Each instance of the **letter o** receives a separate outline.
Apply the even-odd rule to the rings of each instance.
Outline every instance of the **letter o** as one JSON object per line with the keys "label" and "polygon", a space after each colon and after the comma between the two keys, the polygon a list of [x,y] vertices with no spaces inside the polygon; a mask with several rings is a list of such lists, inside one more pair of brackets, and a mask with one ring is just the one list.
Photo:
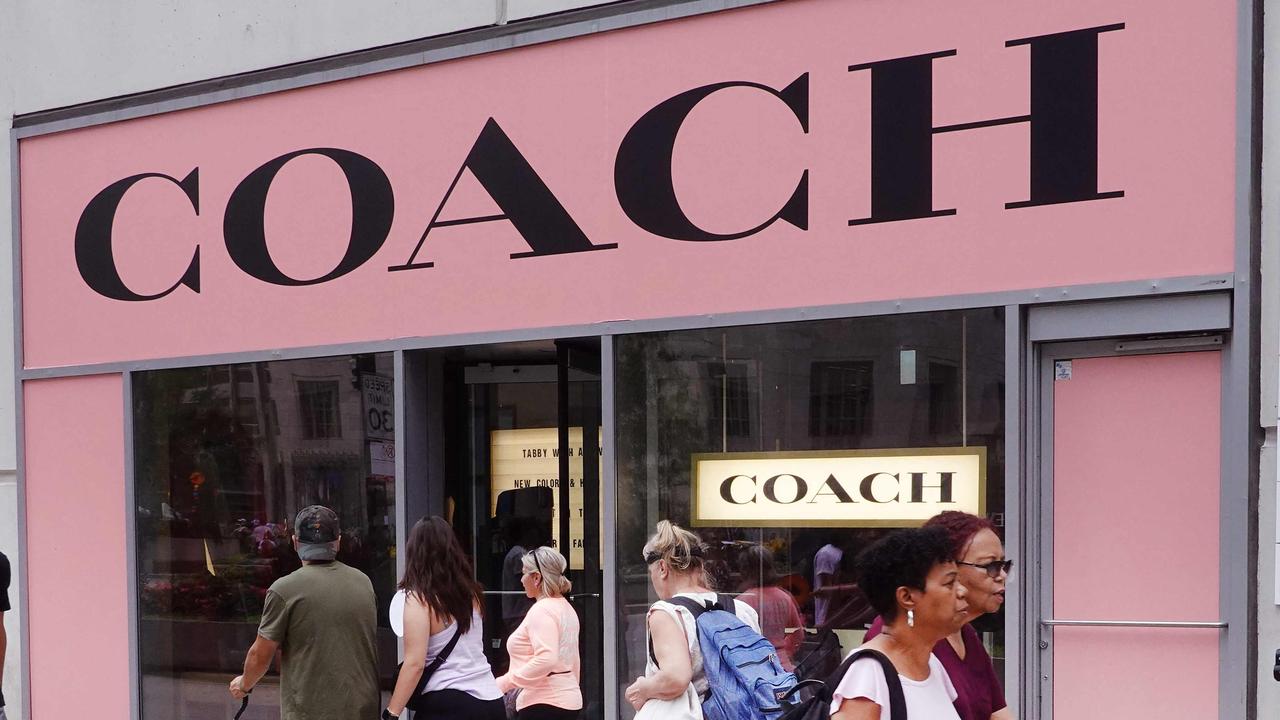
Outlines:
{"label": "letter o", "polygon": [[[766,498],[772,502],[780,504],[792,504],[800,500],[807,495],[808,490],[806,481],[801,477],[796,475],[783,473],[772,477],[765,481],[763,491]],[[796,487],[796,496],[791,500],[784,501],[779,499],[776,494],[776,486],[778,478],[789,477],[795,481]]]}
{"label": "letter o", "polygon": [[[228,252],[234,263],[247,274],[268,283],[284,286],[304,286],[322,283],[345,275],[369,260],[382,246],[390,230],[394,213],[394,196],[390,182],[380,167],[370,159],[350,151],[334,148],[311,148],[288,153],[268,162],[252,172],[233,191],[225,211],[223,233]],[[319,155],[329,158],[339,166],[347,180],[352,202],[351,232],[346,252],[337,266],[327,274],[313,279],[292,278],[279,269],[268,250],[264,224],[267,193],[278,172],[292,159],[307,154]]]}

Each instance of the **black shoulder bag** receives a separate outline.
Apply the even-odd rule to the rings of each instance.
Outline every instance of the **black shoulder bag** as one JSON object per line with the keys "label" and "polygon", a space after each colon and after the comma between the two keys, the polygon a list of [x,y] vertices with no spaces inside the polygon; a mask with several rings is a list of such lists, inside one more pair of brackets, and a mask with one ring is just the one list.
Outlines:
{"label": "black shoulder bag", "polygon": [[[460,626],[455,622],[455,633],[449,642],[424,670],[411,697],[405,706],[416,713],[420,711],[420,707],[426,686],[433,674],[441,667],[455,647],[461,635]],[[399,663],[397,670],[397,677],[403,664]]]}
{"label": "black shoulder bag", "polygon": [[876,660],[881,666],[885,675],[889,691],[889,707],[891,720],[907,720],[905,697],[896,668],[885,655],[875,649],[863,648],[852,653],[825,682],[811,679],[800,682],[789,694],[799,701],[791,701],[790,697],[783,700],[786,709],[779,720],[829,720],[831,704],[835,690],[855,660],[865,656]]}

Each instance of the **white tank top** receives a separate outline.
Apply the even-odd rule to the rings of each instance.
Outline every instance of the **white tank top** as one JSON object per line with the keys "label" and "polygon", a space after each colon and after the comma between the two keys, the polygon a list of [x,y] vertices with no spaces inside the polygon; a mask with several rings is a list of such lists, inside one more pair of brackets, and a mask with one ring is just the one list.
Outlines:
{"label": "white tank top", "polygon": [[[689,648],[693,673],[691,683],[700,698],[706,697],[708,690],[708,683],[703,666],[695,619],[688,609],[670,602],[660,600],[651,605],[650,612],[661,611],[671,615],[681,623]],[[758,615],[754,608],[742,601],[734,600],[735,613],[742,622],[757,632],[760,632]],[[676,597],[684,597],[692,599],[700,603],[715,602],[718,593],[710,592],[699,593],[687,592],[677,594]],[[653,657],[649,655],[646,663],[645,676],[653,675],[658,669]]]}
{"label": "white tank top", "polygon": [[[488,661],[483,652],[483,621],[479,611],[473,611],[470,628],[458,641],[446,660],[430,678],[425,688],[425,692],[450,689],[463,691],[481,700],[490,700],[502,697]],[[428,644],[426,662],[428,666],[455,635],[456,623],[451,622],[439,632],[431,635]],[[390,602],[389,616],[393,630],[397,636],[403,637],[403,616],[406,593],[401,589]]]}

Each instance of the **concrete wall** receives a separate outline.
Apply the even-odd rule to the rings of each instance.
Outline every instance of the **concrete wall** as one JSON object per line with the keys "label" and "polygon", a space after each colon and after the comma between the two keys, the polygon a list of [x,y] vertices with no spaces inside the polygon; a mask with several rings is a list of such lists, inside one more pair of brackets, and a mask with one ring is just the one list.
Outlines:
{"label": "concrete wall", "polygon": [[[12,337],[12,231],[14,214],[10,169],[13,165],[8,135],[13,116],[88,102],[526,18],[604,3],[594,0],[377,0],[355,3],[344,0],[116,0],[106,3],[83,0],[0,0],[0,128],[5,131],[0,156],[0,338]],[[0,350],[0,550],[15,560],[15,587],[10,591],[16,602],[17,512],[13,354]],[[3,682],[9,719],[22,719],[17,607],[4,620],[10,637]]]}
{"label": "concrete wall", "polygon": [[1280,641],[1280,537],[1278,497],[1280,493],[1280,456],[1277,452],[1277,420],[1280,415],[1280,256],[1280,18],[1280,3],[1268,1],[1263,8],[1268,12],[1264,25],[1265,66],[1263,72],[1263,115],[1262,210],[1261,217],[1262,251],[1261,368],[1259,423],[1266,433],[1260,460],[1258,591],[1258,718],[1276,717],[1280,710],[1280,683],[1273,678],[1272,669]]}

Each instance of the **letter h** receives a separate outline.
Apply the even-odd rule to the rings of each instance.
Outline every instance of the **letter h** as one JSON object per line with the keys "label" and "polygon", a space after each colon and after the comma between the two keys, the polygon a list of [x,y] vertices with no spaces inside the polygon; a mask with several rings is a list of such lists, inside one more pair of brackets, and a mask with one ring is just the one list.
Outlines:
{"label": "letter h", "polygon": [[933,135],[1007,124],[1029,123],[1031,127],[1030,158],[1030,200],[1006,203],[1006,209],[1123,197],[1123,191],[1097,192],[1098,122],[1098,34],[1125,28],[1123,23],[1007,41],[1006,46],[1030,45],[1030,114],[943,126],[932,126],[932,60],[958,54],[951,50],[854,65],[848,71],[871,70],[871,217],[849,220],[850,226],[956,214],[956,209],[933,210],[932,202]]}

